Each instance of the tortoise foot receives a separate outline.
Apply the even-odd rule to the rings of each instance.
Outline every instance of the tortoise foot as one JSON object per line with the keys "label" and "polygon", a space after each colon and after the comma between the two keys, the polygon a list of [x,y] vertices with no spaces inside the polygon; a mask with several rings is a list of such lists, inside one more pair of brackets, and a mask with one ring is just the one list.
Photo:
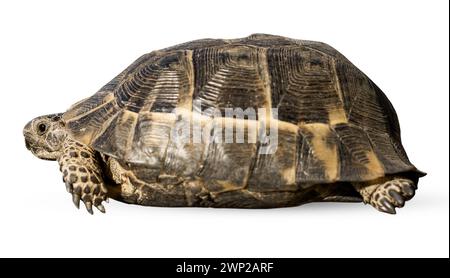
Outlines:
{"label": "tortoise foot", "polygon": [[368,203],[378,210],[387,213],[392,214],[396,214],[396,208],[402,208],[405,204],[405,202],[411,199],[415,194],[415,190],[418,188],[415,182],[409,179],[401,178],[394,178],[383,183],[379,184],[370,185],[360,189],[360,192],[363,197],[365,203]]}

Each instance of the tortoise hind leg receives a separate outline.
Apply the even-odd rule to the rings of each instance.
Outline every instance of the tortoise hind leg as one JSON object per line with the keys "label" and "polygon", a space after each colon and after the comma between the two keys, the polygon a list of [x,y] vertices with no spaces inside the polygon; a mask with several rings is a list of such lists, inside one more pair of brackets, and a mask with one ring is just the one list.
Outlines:
{"label": "tortoise hind leg", "polygon": [[417,188],[417,181],[404,177],[395,176],[393,177],[387,177],[367,183],[357,183],[353,184],[356,190],[360,193],[363,198],[364,203],[370,204],[379,211],[391,214],[395,214],[396,212],[395,208],[400,208],[404,206],[405,202],[411,199],[414,195]]}

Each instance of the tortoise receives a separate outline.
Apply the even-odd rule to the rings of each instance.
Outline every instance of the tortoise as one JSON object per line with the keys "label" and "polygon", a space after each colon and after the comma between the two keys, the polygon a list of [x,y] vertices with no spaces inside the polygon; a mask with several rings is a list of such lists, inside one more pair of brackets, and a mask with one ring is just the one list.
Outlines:
{"label": "tortoise", "polygon": [[[24,126],[25,145],[34,155],[42,159],[58,161],[65,185],[76,207],[83,201],[89,213],[93,214],[93,206],[105,213],[103,202],[110,198],[131,204],[174,207],[271,208],[294,206],[312,202],[364,202],[383,212],[392,214],[414,196],[419,178],[426,175],[411,164],[401,142],[399,122],[394,108],[383,92],[363,73],[335,49],[324,43],[264,34],[255,34],[239,39],[205,39],[188,42],[143,55],[93,95],[71,106],[66,112],[37,117]],[[222,125],[232,127],[227,140],[223,140]],[[227,112],[240,110],[246,112],[243,117]],[[238,133],[244,134],[244,141],[236,139]],[[195,130],[200,132],[195,141]]]}

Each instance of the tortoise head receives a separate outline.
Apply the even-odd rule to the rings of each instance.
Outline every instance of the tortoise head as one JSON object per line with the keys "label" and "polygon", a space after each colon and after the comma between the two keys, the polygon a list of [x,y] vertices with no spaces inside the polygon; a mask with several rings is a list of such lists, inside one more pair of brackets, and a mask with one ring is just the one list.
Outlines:
{"label": "tortoise head", "polygon": [[23,130],[26,146],[33,154],[39,158],[47,160],[56,160],[61,155],[63,143],[67,135],[65,130],[64,123],[62,119],[62,113],[58,114],[53,114],[41,116],[34,119],[27,123]]}

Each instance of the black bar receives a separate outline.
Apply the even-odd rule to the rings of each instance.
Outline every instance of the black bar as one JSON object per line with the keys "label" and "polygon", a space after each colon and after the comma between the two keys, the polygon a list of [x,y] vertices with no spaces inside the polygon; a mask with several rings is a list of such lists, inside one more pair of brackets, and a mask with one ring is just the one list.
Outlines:
{"label": "black bar", "polygon": [[408,278],[417,277],[419,273],[424,273],[423,277],[434,277],[436,273],[442,274],[447,272],[449,260],[443,259],[315,259],[243,258],[202,258],[190,259],[182,258],[166,259],[160,258],[156,259],[29,259],[23,260],[5,259],[1,261],[2,267],[2,272],[7,273],[7,268],[11,268],[16,277],[21,277],[28,272],[33,274],[33,277],[40,277],[39,272],[47,277],[53,273],[59,277],[73,274],[80,277],[104,277],[108,274],[121,278],[148,277],[221,277],[231,276],[292,277],[307,277],[316,276],[349,277],[353,276],[363,278],[375,275],[382,277],[397,277]]}

